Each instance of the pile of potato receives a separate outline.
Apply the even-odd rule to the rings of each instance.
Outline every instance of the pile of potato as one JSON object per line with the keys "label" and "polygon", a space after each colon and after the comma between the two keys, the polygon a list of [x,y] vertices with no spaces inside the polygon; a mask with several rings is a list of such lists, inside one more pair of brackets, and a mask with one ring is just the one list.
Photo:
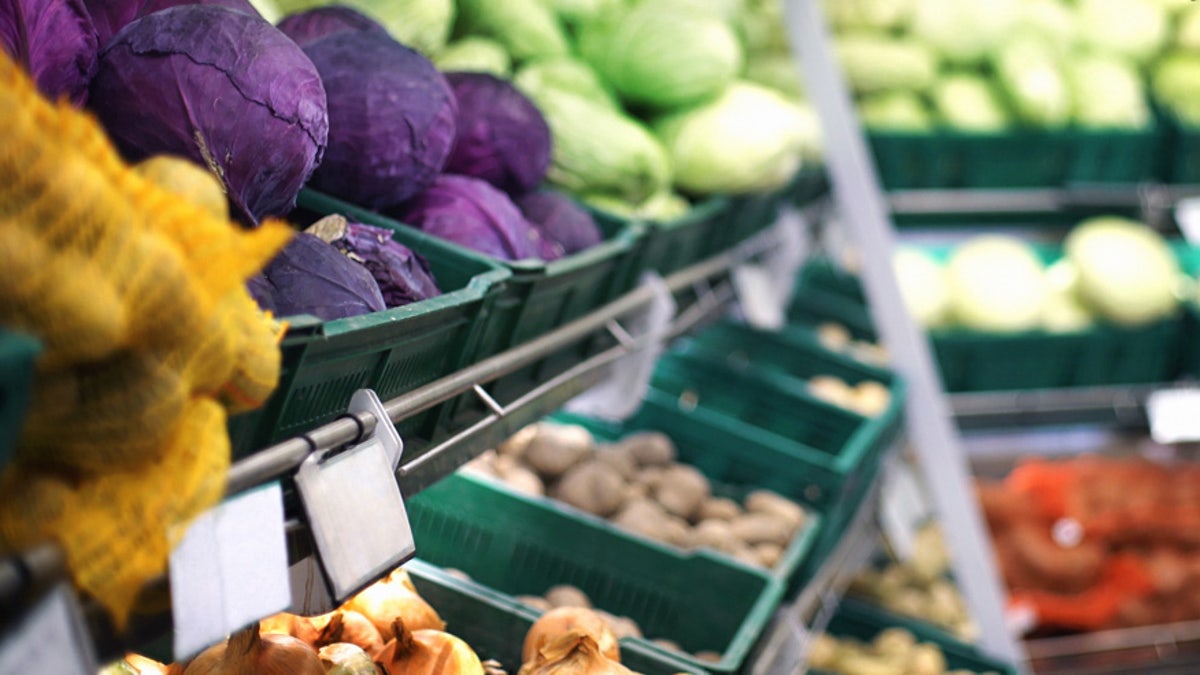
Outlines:
{"label": "pile of potato", "polygon": [[925,621],[943,628],[964,641],[973,641],[978,638],[978,628],[971,619],[960,591],[948,577],[950,563],[949,555],[938,527],[931,522],[917,531],[912,556],[909,560],[892,562],[880,568],[869,568],[861,572],[853,581],[850,588],[852,594],[872,601],[893,612]]}
{"label": "pile of potato", "polygon": [[870,644],[847,638],[837,638],[824,633],[815,637],[809,655],[808,663],[810,670],[820,670],[849,675],[974,675],[970,670],[947,670],[945,655],[937,645],[932,643],[919,643],[913,634],[901,628],[888,628],[877,634]]}
{"label": "pile of potato", "polygon": [[835,352],[846,354],[864,363],[880,366],[884,366],[889,363],[890,357],[886,348],[879,344],[863,340],[855,339],[849,330],[842,324],[828,320],[816,326],[816,335],[818,340],[825,348]]}
{"label": "pile of potato", "polygon": [[741,502],[713,495],[710,481],[695,467],[676,461],[676,449],[670,438],[660,432],[637,432],[611,444],[598,444],[588,430],[577,425],[540,422],[527,427],[469,464],[466,470],[501,480],[512,488],[531,495],[545,495],[605,519],[624,530],[686,550],[708,547],[750,564],[773,569],[795,535],[802,529],[808,517],[802,506],[766,489],[750,491]]}

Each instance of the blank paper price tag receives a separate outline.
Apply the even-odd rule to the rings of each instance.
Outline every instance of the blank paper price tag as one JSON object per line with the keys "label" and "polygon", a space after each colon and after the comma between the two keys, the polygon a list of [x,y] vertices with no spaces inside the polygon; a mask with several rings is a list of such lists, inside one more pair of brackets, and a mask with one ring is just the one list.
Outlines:
{"label": "blank paper price tag", "polygon": [[316,452],[300,466],[295,479],[330,592],[340,602],[415,555],[415,546],[403,499],[385,448],[378,442],[368,442],[327,458]]}
{"label": "blank paper price tag", "polygon": [[93,675],[98,670],[89,636],[84,629],[78,604],[70,588],[64,583],[53,588],[10,630],[0,636],[0,674],[44,673],[56,675]]}
{"label": "blank paper price tag", "polygon": [[902,461],[894,461],[889,466],[882,485],[880,499],[880,522],[883,533],[896,556],[901,560],[909,560],[914,552],[916,533],[931,515],[931,510],[921,485],[910,466]]}
{"label": "blank paper price tag", "polygon": [[175,631],[174,650],[177,657],[186,657],[256,620],[288,608],[291,602],[281,489],[277,482],[234,496],[197,518],[189,527],[170,558],[170,580]]}
{"label": "blank paper price tag", "polygon": [[1200,198],[1193,197],[1179,200],[1175,206],[1175,219],[1181,232],[1187,241],[1193,245],[1200,244]]}
{"label": "blank paper price tag", "polygon": [[1152,393],[1147,400],[1147,413],[1153,440],[1159,443],[1174,443],[1195,441],[1200,440],[1200,389],[1192,388],[1163,389]]}

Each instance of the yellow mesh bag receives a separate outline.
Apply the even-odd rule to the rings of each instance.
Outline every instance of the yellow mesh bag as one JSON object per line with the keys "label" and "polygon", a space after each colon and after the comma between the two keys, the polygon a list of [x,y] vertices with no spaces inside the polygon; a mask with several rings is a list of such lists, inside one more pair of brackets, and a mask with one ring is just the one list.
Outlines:
{"label": "yellow mesh bag", "polygon": [[0,219],[0,301],[0,315],[7,325],[39,336],[45,348],[38,365],[48,368],[100,359],[116,351],[126,341],[128,333],[127,314],[115,287],[90,260],[71,250],[52,251],[45,242],[29,230],[8,219]]}
{"label": "yellow mesh bag", "polygon": [[102,471],[151,460],[159,454],[174,432],[189,395],[188,387],[178,372],[149,352],[125,350],[113,358],[60,371],[40,374],[33,389],[33,397],[16,450],[18,457],[27,463],[47,463],[91,471]]}
{"label": "yellow mesh bag", "polygon": [[229,379],[220,390],[219,398],[231,414],[259,408],[267,399],[277,386],[281,368],[281,355],[278,345],[286,330],[286,325],[273,319],[268,313],[262,312],[244,287],[227,296],[217,308],[234,326],[238,336],[235,368]]}
{"label": "yellow mesh bag", "polygon": [[175,536],[171,529],[185,524],[221,499],[229,463],[229,446],[223,408],[210,398],[192,398],[170,442],[164,446],[161,458],[125,469],[80,479],[69,474],[34,470],[19,461],[0,475],[0,550],[16,551],[49,538],[62,546],[75,583],[110,610],[118,627],[122,627],[144,582],[164,570]]}

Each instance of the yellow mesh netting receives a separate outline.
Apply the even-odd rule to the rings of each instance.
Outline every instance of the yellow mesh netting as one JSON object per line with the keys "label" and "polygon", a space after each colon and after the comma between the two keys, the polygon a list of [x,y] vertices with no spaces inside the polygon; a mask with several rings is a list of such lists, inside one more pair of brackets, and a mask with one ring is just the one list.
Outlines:
{"label": "yellow mesh netting", "polygon": [[221,496],[230,459],[225,412],[261,406],[279,381],[279,341],[283,328],[257,307],[245,290],[243,282],[277,253],[294,231],[284,222],[270,219],[251,232],[235,226],[209,203],[191,203],[190,182],[177,183],[169,162],[140,173],[123,162],[97,122],[88,114],[41,97],[21,69],[0,52],[0,270],[0,323],[30,332],[44,342],[31,408],[23,427],[14,462],[0,476],[0,552],[15,551],[49,538],[63,546],[75,583],[104,604],[122,626],[145,580],[164,571],[171,544],[168,533],[215,503]]}

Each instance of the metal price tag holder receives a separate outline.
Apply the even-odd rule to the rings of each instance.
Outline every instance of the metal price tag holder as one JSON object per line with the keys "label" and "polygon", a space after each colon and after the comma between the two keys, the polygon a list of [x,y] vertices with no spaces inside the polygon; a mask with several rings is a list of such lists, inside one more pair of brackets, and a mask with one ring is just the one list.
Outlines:
{"label": "metal price tag holder", "polygon": [[415,543],[396,475],[404,445],[376,392],[364,389],[356,392],[350,400],[348,414],[371,413],[376,421],[373,430],[357,443],[335,450],[313,453],[302,462],[294,478],[315,547],[320,576],[312,591],[325,593],[338,604],[415,555]]}
{"label": "metal price tag holder", "polygon": [[0,637],[0,673],[44,673],[58,675],[94,675],[98,669],[90,638],[85,629],[79,604],[69,585],[65,581],[52,586],[35,605]]}

